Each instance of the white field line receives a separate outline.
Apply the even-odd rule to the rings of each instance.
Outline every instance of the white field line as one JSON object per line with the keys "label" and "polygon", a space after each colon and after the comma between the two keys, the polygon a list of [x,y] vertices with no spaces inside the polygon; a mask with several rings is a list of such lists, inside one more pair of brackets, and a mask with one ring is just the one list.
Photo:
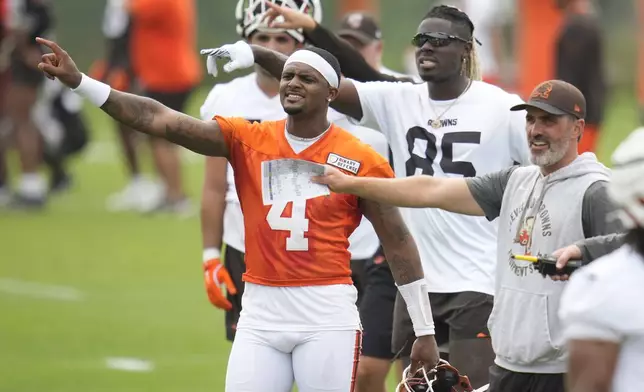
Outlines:
{"label": "white field line", "polygon": [[137,358],[121,357],[109,357],[105,359],[107,368],[115,370],[127,371],[132,372],[149,372],[154,370],[154,363],[150,361],[142,359]]}
{"label": "white field line", "polygon": [[9,294],[25,296],[36,298],[65,301],[81,301],[85,298],[82,292],[72,287],[64,286],[52,285],[34,282],[30,282],[18,279],[6,278],[0,278],[0,293],[4,293]]}

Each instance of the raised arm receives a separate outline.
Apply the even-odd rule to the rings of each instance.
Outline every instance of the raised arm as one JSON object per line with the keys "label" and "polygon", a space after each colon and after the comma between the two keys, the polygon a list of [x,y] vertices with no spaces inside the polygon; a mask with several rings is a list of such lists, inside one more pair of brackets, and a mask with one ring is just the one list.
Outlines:
{"label": "raised arm", "polygon": [[304,28],[304,33],[307,39],[316,46],[326,50],[333,54],[338,60],[340,64],[342,72],[346,77],[362,82],[377,81],[400,82],[413,82],[413,79],[409,77],[398,77],[380,72],[379,70],[373,68],[365,59],[351,44],[334,33],[327,28],[316,23],[313,28]]}
{"label": "raised arm", "polygon": [[111,89],[106,85],[90,78],[80,72],[70,56],[53,41],[37,38],[38,42],[50,48],[53,53],[42,55],[42,61],[38,66],[50,79],[56,78],[65,85],[89,100],[116,120],[140,132],[165,139],[202,155],[228,157],[228,151],[224,137],[216,121],[203,121],[171,109],[154,100],[147,98]]}
{"label": "raised arm", "polygon": [[447,178],[440,178],[423,175],[391,179],[349,176],[334,168],[328,167],[324,176],[315,178],[314,181],[328,185],[332,191],[353,194],[361,198],[402,207],[421,208],[437,208],[462,214],[483,216],[484,212],[472,195],[465,179]]}
{"label": "raised arm", "polygon": [[[307,14],[299,11],[290,7],[282,7],[274,3],[268,2],[266,4],[269,9],[266,16],[266,21],[268,25],[274,28],[287,29],[301,29],[303,32],[308,42],[319,48],[326,50],[335,56],[339,61],[343,75],[349,78],[363,82],[372,81],[403,81],[410,82],[414,79],[404,77],[399,78],[386,74],[382,73],[370,66],[361,54],[348,42],[326,28],[318,24],[314,18]],[[277,16],[281,17],[278,22]]]}
{"label": "raised arm", "polygon": [[[358,93],[353,83],[349,80],[342,78],[338,94],[335,100],[331,103],[331,107],[340,112],[350,116],[356,119],[361,119],[363,114],[361,105]],[[279,80],[281,77],[284,66],[288,57],[278,52],[256,45],[251,45],[255,63],[259,65],[270,73],[274,77]]]}

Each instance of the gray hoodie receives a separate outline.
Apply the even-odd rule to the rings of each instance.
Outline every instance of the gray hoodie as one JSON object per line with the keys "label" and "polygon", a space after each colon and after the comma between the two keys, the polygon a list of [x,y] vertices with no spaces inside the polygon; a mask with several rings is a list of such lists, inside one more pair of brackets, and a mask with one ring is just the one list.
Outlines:
{"label": "gray hoodie", "polygon": [[488,322],[497,365],[511,371],[529,373],[566,373],[566,355],[562,333],[557,314],[560,299],[565,283],[541,277],[530,262],[514,260],[511,254],[549,255],[555,250],[593,236],[607,234],[618,229],[617,225],[606,224],[606,214],[615,210],[605,190],[610,174],[609,170],[598,162],[594,154],[586,153],[581,155],[569,165],[547,176],[543,176],[538,166],[516,167],[482,177],[468,179],[468,185],[473,195],[490,220],[499,217],[497,269],[496,274],[494,307]]}

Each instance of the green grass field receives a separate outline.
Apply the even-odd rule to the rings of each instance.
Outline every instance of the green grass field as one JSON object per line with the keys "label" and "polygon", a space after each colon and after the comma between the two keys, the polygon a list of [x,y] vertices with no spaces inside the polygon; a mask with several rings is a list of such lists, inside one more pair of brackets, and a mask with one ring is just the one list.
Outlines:
{"label": "green grass field", "polygon": [[[114,391],[223,391],[227,357],[231,345],[224,340],[223,313],[210,306],[204,291],[201,264],[201,243],[198,217],[182,220],[168,216],[143,217],[134,213],[110,214],[104,208],[106,196],[125,185],[124,172],[111,123],[99,110],[87,107],[86,113],[93,129],[93,144],[74,162],[75,186],[70,193],[56,197],[45,212],[38,214],[0,212],[0,392],[34,391],[61,392]],[[635,102],[631,94],[614,94],[604,129],[599,157],[606,162],[615,146],[637,125]],[[185,178],[191,197],[198,204],[203,173],[202,158],[187,154]],[[121,357],[145,360],[152,366],[146,371],[127,371],[110,368],[108,359]],[[196,115],[205,92],[201,91],[192,98],[190,113]]]}

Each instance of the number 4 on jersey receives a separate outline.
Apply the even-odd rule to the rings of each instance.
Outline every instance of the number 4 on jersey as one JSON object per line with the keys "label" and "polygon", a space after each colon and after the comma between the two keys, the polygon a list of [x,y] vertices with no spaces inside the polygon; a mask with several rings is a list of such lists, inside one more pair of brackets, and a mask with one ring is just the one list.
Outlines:
{"label": "number 4 on jersey", "polygon": [[[309,220],[305,217],[306,205],[306,200],[298,200],[291,202],[277,202],[271,206],[266,219],[271,229],[275,230],[288,231],[290,234],[286,241],[286,251],[308,251],[308,239],[304,237],[304,233],[308,231],[309,227]],[[290,217],[283,217],[282,215],[289,203],[292,203],[292,211]]]}

